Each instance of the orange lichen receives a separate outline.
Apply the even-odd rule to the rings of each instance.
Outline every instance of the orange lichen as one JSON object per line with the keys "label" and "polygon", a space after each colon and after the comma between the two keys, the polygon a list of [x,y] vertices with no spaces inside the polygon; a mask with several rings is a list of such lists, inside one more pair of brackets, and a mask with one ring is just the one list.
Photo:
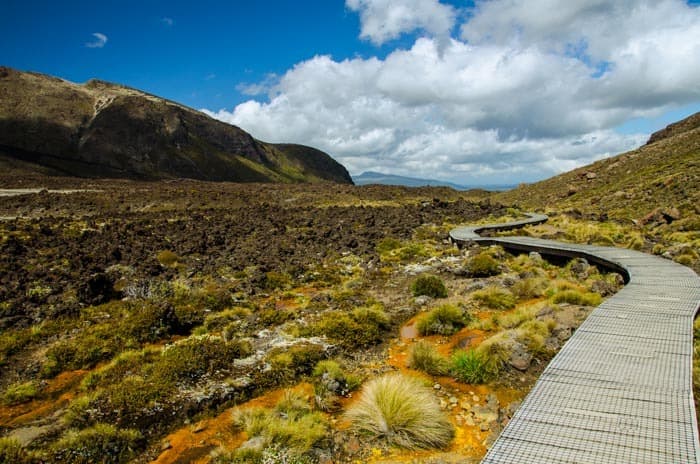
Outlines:
{"label": "orange lichen", "polygon": [[[199,464],[205,464],[211,461],[211,451],[220,448],[231,450],[235,449],[245,442],[248,438],[245,432],[237,430],[232,426],[232,411],[237,408],[272,408],[278,403],[285,393],[285,389],[275,390],[237,406],[228,409],[216,416],[181,428],[167,436],[163,441],[166,449],[150,464],[182,464],[186,463]],[[294,391],[310,396],[313,392],[313,386],[307,383],[302,383],[293,388]]]}

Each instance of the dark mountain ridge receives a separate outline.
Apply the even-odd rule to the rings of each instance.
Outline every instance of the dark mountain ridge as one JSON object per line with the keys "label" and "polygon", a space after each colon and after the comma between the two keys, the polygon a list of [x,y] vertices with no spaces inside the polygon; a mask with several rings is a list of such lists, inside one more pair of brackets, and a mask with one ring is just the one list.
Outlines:
{"label": "dark mountain ridge", "polygon": [[80,85],[42,74],[17,71],[6,67],[0,67],[0,160],[20,160],[57,174],[84,177],[105,177],[139,179],[189,178],[202,180],[248,182],[326,182],[353,183],[346,169],[325,153],[309,147],[289,144],[271,144],[259,141],[238,127],[221,122],[188,107],[128,87],[99,80],[92,80]]}

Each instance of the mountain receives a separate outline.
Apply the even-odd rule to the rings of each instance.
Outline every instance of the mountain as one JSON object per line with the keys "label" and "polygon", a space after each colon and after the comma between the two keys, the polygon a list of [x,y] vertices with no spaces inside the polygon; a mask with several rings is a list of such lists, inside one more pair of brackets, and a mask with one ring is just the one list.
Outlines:
{"label": "mountain", "polygon": [[431,186],[448,187],[458,190],[468,190],[476,188],[481,188],[489,190],[506,190],[515,186],[493,185],[482,185],[474,187],[466,186],[439,180],[415,178],[381,173],[371,171],[367,171],[357,176],[352,176],[353,182],[357,185],[368,185],[372,184],[404,186],[411,187]]}
{"label": "mountain", "polygon": [[300,145],[263,143],[237,127],[216,120],[202,113],[174,102],[131,88],[98,80],[91,80],[81,86],[52,76],[0,67],[0,164],[33,166],[42,172],[83,177],[113,177],[139,179],[192,178],[202,180],[248,182],[326,182],[353,183],[343,166],[321,151]]}
{"label": "mountain", "polygon": [[523,208],[538,209],[574,209],[605,215],[617,219],[640,219],[660,209],[680,213],[698,214],[700,202],[700,112],[652,134],[647,143],[639,148],[539,182],[520,186],[513,190],[497,194],[493,198],[504,203],[516,203]]}

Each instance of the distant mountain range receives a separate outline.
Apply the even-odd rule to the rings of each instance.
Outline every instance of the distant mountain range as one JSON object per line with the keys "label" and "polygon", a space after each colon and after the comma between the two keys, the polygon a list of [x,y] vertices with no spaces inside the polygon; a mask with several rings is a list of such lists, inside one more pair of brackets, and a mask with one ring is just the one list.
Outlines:
{"label": "distant mountain range", "polygon": [[367,171],[357,176],[352,176],[353,182],[357,185],[368,185],[372,184],[391,185],[414,187],[428,186],[443,187],[449,187],[458,190],[462,190],[481,189],[493,191],[502,191],[514,188],[517,185],[481,185],[467,186],[439,180],[415,178],[381,173],[371,171]]}
{"label": "distant mountain range", "polygon": [[131,88],[98,80],[91,80],[81,85],[43,74],[18,71],[7,67],[0,67],[0,166],[18,166],[55,175],[144,179],[188,178],[213,181],[258,182],[353,182],[346,169],[324,152],[301,145],[267,143],[257,140],[241,129],[214,119],[200,112],[177,103]]}

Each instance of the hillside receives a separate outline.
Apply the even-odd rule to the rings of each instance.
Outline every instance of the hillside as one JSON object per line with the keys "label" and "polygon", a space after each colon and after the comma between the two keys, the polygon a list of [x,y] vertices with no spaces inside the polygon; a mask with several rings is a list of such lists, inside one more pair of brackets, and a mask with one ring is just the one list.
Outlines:
{"label": "hillside", "polygon": [[641,219],[658,209],[670,211],[674,215],[698,214],[697,209],[700,201],[700,112],[653,134],[648,143],[638,149],[596,162],[592,164],[540,182],[521,186],[513,190],[495,195],[495,199],[508,204],[515,203],[524,208],[546,209],[551,208],[558,210],[575,209],[593,214],[601,214],[614,219]]}
{"label": "hillside", "polygon": [[270,144],[258,141],[240,128],[215,120],[204,114],[176,103],[127,87],[96,80],[80,85],[42,74],[17,71],[6,67],[0,67],[0,166],[26,170],[36,169],[43,173],[87,177],[102,177],[144,179],[188,178],[203,180],[249,182],[310,182],[327,181],[351,183],[351,179],[344,167],[319,150],[298,145]]}

